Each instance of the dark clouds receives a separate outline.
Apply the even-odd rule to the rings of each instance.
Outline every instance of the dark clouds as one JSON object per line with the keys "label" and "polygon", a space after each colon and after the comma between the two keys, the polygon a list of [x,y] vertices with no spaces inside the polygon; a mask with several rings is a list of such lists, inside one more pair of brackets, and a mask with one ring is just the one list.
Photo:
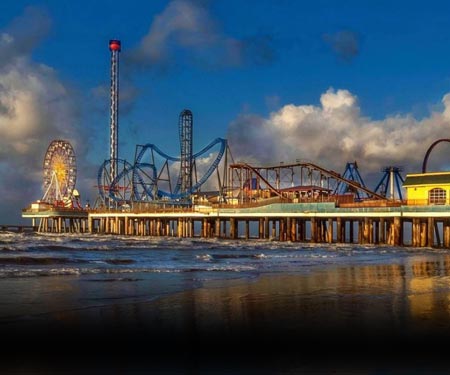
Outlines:
{"label": "dark clouds", "polygon": [[138,46],[124,56],[127,66],[155,69],[163,72],[175,66],[181,62],[190,64],[206,69],[213,69],[268,64],[276,58],[275,49],[270,35],[255,35],[244,38],[235,38],[223,33],[204,3],[196,1],[180,0],[172,0],[162,12],[155,16],[147,34],[143,37]]}
{"label": "dark clouds", "polygon": [[0,55],[0,69],[19,58],[24,57],[26,58],[48,33],[51,26],[51,20],[47,12],[41,8],[33,7],[27,7],[22,15],[16,18],[10,23],[6,29],[0,31],[0,47],[2,52]]}
{"label": "dark clouds", "polygon": [[329,45],[338,58],[344,61],[349,62],[353,60],[360,52],[360,42],[358,34],[352,31],[346,30],[342,30],[332,34],[325,34],[323,37],[324,41]]}

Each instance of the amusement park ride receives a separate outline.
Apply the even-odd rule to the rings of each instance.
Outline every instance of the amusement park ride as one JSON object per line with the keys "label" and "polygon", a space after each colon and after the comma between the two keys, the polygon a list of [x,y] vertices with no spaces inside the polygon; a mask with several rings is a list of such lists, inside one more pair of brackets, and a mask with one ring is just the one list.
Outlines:
{"label": "amusement park ride", "polygon": [[[178,125],[179,129],[180,156],[170,156],[152,143],[136,145],[134,160],[130,162],[119,157],[118,142],[119,119],[118,115],[119,103],[119,55],[122,43],[118,40],[110,40],[109,47],[111,55],[110,126],[110,158],[104,161],[100,167],[97,176],[98,196],[94,208],[113,209],[131,207],[136,204],[171,204],[181,206],[191,205],[199,201],[212,203],[229,204],[269,203],[275,199],[287,202],[320,201],[333,201],[339,203],[355,203],[367,201],[403,201],[401,167],[388,166],[383,169],[383,177],[373,190],[367,188],[358,169],[357,161],[347,164],[343,175],[309,162],[282,163],[271,166],[257,166],[234,162],[226,139],[217,138],[199,151],[194,153],[193,130],[193,114],[187,108],[180,113]],[[77,167],[74,150],[68,141],[56,140],[50,144],[44,159],[44,196],[39,202],[59,207],[69,207],[81,209],[79,195],[75,187]],[[440,141],[450,141],[445,139],[435,142],[430,148],[424,161],[424,169],[426,169],[426,160],[433,147]],[[215,185],[211,178],[215,175],[217,179]],[[202,192],[207,186],[210,191]],[[209,163],[205,167],[205,159]]]}
{"label": "amusement park ride", "polygon": [[50,144],[45,155],[43,166],[43,181],[44,195],[40,202],[50,203],[55,206],[60,207],[74,207],[81,208],[79,198],[79,192],[75,189],[77,170],[75,153],[70,143],[63,140],[53,140]]}
{"label": "amusement park ride", "polygon": [[[189,204],[193,194],[197,193],[215,171],[218,179],[217,192],[222,195],[223,182],[226,178],[226,161],[229,150],[226,139],[217,138],[197,153],[193,154],[193,115],[191,111],[186,109],[181,112],[179,119],[180,157],[176,157],[168,155],[153,144],[136,145],[134,162],[132,163],[118,157],[118,105],[119,101],[118,88],[118,79],[119,53],[121,49],[121,44],[119,40],[111,40],[109,46],[111,53],[110,130],[110,159],[105,160],[98,171],[97,180],[99,197],[96,202],[96,206],[115,208],[126,205],[131,205],[135,202],[153,202],[162,200],[168,202],[177,202],[177,204]],[[198,162],[202,157],[214,154],[212,162],[200,177]],[[221,175],[219,164],[224,157],[223,172]]]}

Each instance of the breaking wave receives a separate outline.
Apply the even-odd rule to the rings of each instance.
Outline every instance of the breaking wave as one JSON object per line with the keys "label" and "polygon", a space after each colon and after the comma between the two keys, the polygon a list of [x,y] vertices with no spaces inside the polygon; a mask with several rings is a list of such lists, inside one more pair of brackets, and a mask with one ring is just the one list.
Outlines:
{"label": "breaking wave", "polygon": [[415,249],[373,246],[361,246],[354,244],[316,244],[259,240],[198,239],[133,237],[97,235],[19,233],[0,233],[0,278],[30,277],[71,275],[78,276],[88,275],[165,274],[177,274],[202,273],[219,274],[223,276],[259,274],[266,272],[307,272],[316,265],[321,267],[354,264],[393,262],[393,259],[411,256],[420,256],[421,251],[428,253],[431,251],[450,256],[450,251],[441,249]]}

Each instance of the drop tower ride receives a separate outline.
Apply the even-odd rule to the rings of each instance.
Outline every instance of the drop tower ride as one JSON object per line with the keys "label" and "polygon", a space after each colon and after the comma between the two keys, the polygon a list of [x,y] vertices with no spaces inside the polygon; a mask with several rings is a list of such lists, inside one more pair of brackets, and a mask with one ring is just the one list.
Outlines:
{"label": "drop tower ride", "polygon": [[119,91],[119,81],[118,77],[119,67],[119,53],[121,50],[121,44],[120,40],[109,40],[109,48],[111,52],[111,73],[110,96],[110,159],[111,163],[110,168],[110,179],[111,183],[117,178],[118,157],[118,135],[119,125],[118,121]]}

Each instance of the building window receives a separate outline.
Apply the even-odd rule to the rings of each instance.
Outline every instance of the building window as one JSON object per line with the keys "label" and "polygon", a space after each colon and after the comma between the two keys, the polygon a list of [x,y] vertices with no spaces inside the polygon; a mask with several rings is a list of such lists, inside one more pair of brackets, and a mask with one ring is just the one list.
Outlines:
{"label": "building window", "polygon": [[446,204],[446,191],[443,189],[439,188],[435,188],[429,191],[429,204],[439,205],[443,205]]}

